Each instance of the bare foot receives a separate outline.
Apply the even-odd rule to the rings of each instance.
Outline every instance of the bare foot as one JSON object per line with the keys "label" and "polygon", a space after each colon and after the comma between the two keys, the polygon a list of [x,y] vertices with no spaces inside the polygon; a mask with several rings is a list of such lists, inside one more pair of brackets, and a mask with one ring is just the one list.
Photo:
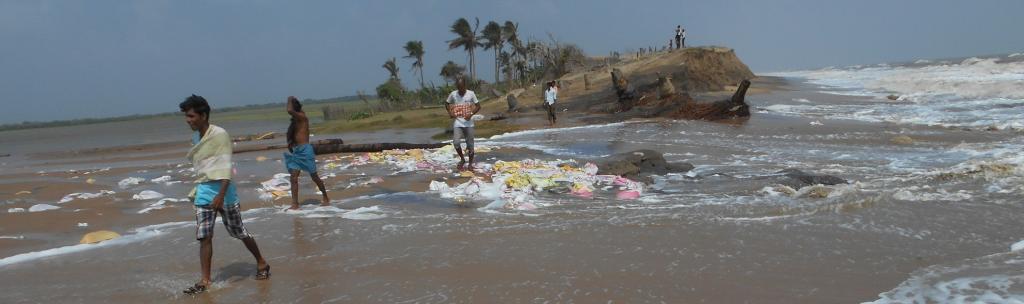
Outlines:
{"label": "bare foot", "polygon": [[322,206],[330,206],[330,198],[329,200],[328,196],[324,195],[322,199],[321,207]]}
{"label": "bare foot", "polygon": [[299,210],[300,208],[301,207],[297,204],[292,204],[288,210]]}
{"label": "bare foot", "polygon": [[460,171],[464,171],[465,169],[465,161],[461,161],[458,163],[457,170]]}
{"label": "bare foot", "polygon": [[474,170],[474,166],[473,163],[469,163],[467,167],[466,165],[466,170],[468,171],[472,171]]}

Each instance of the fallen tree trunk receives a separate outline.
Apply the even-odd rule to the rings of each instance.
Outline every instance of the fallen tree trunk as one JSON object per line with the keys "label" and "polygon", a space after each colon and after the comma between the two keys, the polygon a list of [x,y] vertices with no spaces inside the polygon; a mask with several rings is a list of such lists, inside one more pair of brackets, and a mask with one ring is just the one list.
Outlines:
{"label": "fallen tree trunk", "polygon": [[[401,143],[379,143],[357,144],[345,144],[342,139],[325,139],[312,142],[315,154],[349,153],[364,152],[379,152],[387,150],[406,149],[431,149],[440,148],[449,145],[443,143],[423,144]],[[233,153],[236,154],[249,152],[260,151],[287,149],[287,145],[271,145],[269,146],[241,147],[234,150]]]}
{"label": "fallen tree trunk", "polygon": [[679,119],[706,120],[717,120],[734,118],[739,117],[750,117],[749,106],[745,101],[745,95],[750,85],[749,80],[743,80],[738,87],[733,96],[729,99],[712,102],[706,102],[684,101],[682,106],[668,115],[669,117]]}
{"label": "fallen tree trunk", "polygon": [[314,147],[315,154],[320,155],[324,154],[341,153],[366,152],[379,152],[387,150],[406,149],[431,149],[440,148],[449,145],[444,143],[422,144],[400,143],[372,143],[370,144],[315,144]]}

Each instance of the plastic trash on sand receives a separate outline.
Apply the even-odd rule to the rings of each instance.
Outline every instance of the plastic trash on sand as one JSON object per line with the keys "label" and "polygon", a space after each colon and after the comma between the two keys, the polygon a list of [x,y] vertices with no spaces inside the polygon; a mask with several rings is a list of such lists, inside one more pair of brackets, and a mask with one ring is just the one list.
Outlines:
{"label": "plastic trash on sand", "polygon": [[144,181],[145,181],[145,179],[137,177],[130,177],[122,180],[118,182],[118,186],[123,189],[131,186],[136,185]]}
{"label": "plastic trash on sand", "polygon": [[101,231],[96,231],[85,234],[80,241],[80,244],[92,244],[101,242],[121,237],[118,233],[112,231],[104,230],[99,230]]}
{"label": "plastic trash on sand", "polygon": [[63,204],[72,201],[76,199],[91,199],[114,194],[116,193],[114,191],[106,190],[102,190],[97,193],[72,193],[64,196],[58,203]]}
{"label": "plastic trash on sand", "polygon": [[640,197],[640,193],[638,191],[632,190],[626,190],[624,191],[620,191],[616,194],[616,198],[620,200],[632,200],[637,199]]}
{"label": "plastic trash on sand", "polygon": [[[475,171],[455,172],[451,169],[460,161],[455,155],[453,145],[447,145],[438,149],[395,150],[376,153],[364,153],[353,158],[352,165],[372,163],[385,164],[398,168],[398,172],[409,172],[420,171],[451,174],[456,177],[469,178],[469,180],[457,185],[451,185],[442,181],[432,181],[429,186],[429,190],[443,198],[452,200],[460,204],[472,200],[489,202],[483,209],[533,210],[546,205],[536,203],[536,194],[545,193],[551,195],[569,195],[585,198],[595,198],[595,191],[618,191],[615,195],[621,199],[636,199],[643,193],[644,184],[630,179],[612,175],[598,175],[599,167],[592,163],[587,163],[579,167],[575,161],[546,161],[534,159],[527,159],[519,161],[497,161],[492,164],[478,163]],[[276,184],[264,182],[264,189],[271,189]],[[477,147],[477,154],[489,149],[485,147]],[[287,185],[286,178],[280,185]]]}
{"label": "plastic trash on sand", "polygon": [[150,190],[145,190],[139,193],[140,194],[133,195],[132,199],[135,200],[146,200],[159,199],[164,197],[164,195],[158,192]]}
{"label": "plastic trash on sand", "polygon": [[260,199],[269,201],[286,196],[290,196],[290,174],[286,173],[279,173],[274,175],[271,179],[260,183],[261,187],[257,190],[260,194]]}
{"label": "plastic trash on sand", "polygon": [[32,206],[27,210],[30,212],[38,212],[52,210],[59,209],[60,207],[48,204],[37,204]]}

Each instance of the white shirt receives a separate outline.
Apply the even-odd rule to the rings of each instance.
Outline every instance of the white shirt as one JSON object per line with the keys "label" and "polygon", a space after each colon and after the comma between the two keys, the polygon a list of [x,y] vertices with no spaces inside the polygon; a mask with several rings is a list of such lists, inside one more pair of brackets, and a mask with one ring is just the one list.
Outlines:
{"label": "white shirt", "polygon": [[550,105],[553,105],[557,99],[557,89],[551,88],[549,88],[549,89],[545,91],[545,102]]}
{"label": "white shirt", "polygon": [[686,38],[686,33],[684,29],[682,32],[681,30],[681,38]]}
{"label": "white shirt", "polygon": [[682,36],[683,34],[683,30],[681,28],[677,28],[675,32],[676,34],[676,36]]}
{"label": "white shirt", "polygon": [[[452,105],[472,103],[470,104],[478,104],[479,102],[475,94],[472,90],[466,90],[466,94],[460,96],[458,90],[454,90],[456,91],[451,92],[446,101],[447,103]],[[474,127],[474,123],[472,120],[468,120],[462,117],[458,117],[454,120],[453,127]]]}

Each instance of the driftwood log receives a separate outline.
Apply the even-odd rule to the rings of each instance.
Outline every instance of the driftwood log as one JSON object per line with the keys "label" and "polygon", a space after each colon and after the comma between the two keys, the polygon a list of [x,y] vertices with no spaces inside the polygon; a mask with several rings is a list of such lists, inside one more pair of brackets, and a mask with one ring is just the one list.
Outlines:
{"label": "driftwood log", "polygon": [[[719,120],[750,116],[749,106],[745,101],[745,95],[751,84],[749,80],[743,80],[738,87],[737,90],[730,99],[716,101],[714,102],[697,102],[687,98],[682,102],[682,106],[672,112],[668,113],[668,117],[680,119],[705,120]],[[678,99],[683,101],[683,98]]]}
{"label": "driftwood log", "polygon": [[611,71],[612,82],[617,96],[620,103],[629,104],[638,96],[636,89],[628,80],[620,69],[616,68]]}
{"label": "driftwood log", "polygon": [[[447,145],[443,143],[423,144],[401,143],[379,143],[357,144],[345,144],[342,139],[325,139],[312,142],[315,154],[319,155],[323,154],[342,153],[371,152],[381,152],[386,150],[405,149],[433,149],[443,147]],[[287,149],[287,145],[272,145],[268,146],[242,147],[234,150],[235,154],[248,152],[272,150]]]}
{"label": "driftwood log", "polygon": [[381,143],[359,144],[332,144],[314,144],[314,151],[317,155],[337,153],[370,152],[379,152],[387,150],[406,149],[432,149],[444,147],[449,144],[440,143],[424,144],[400,143]]}

